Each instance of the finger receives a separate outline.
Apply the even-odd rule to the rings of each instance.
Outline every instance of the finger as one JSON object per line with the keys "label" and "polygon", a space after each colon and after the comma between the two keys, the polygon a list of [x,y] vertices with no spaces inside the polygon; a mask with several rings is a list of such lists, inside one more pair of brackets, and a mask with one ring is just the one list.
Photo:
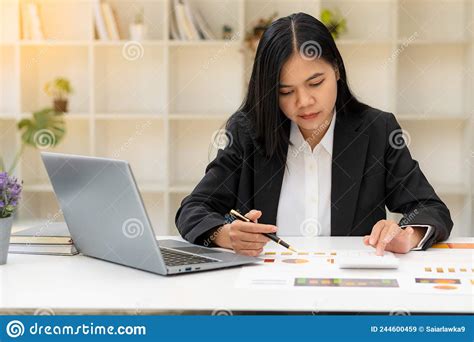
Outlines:
{"label": "finger", "polygon": [[[239,221],[236,224],[237,229],[244,232],[253,233],[274,233],[277,231],[277,227],[273,225],[261,224],[246,222]],[[236,222],[235,220],[233,223]]]}
{"label": "finger", "polygon": [[262,213],[261,211],[253,209],[246,214],[244,216],[251,220],[251,221],[255,222],[261,217]]}
{"label": "finger", "polygon": [[370,237],[371,236],[367,235],[363,237],[363,242],[365,245],[369,245],[369,239]]}
{"label": "finger", "polygon": [[381,220],[377,222],[372,229],[369,239],[369,244],[373,246],[375,246],[379,239],[380,234],[384,227],[387,221],[385,220]]}
{"label": "finger", "polygon": [[380,235],[379,239],[376,246],[376,254],[379,255],[383,255],[385,249],[387,245],[393,238],[395,236],[401,231],[400,227],[396,223],[392,223],[387,227],[386,225]]}
{"label": "finger", "polygon": [[234,242],[234,245],[236,249],[237,249],[258,250],[263,248],[264,247],[266,243],[254,242],[248,242],[240,240],[238,240]]}
{"label": "finger", "polygon": [[259,233],[249,233],[241,231],[240,231],[238,235],[238,238],[243,241],[250,242],[255,242],[266,243],[271,240],[267,237]]}

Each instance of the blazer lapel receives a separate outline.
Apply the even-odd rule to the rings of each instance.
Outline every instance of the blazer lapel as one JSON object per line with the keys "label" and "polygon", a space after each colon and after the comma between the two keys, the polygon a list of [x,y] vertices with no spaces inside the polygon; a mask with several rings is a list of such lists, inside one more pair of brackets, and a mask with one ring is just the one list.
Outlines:
{"label": "blazer lapel", "polygon": [[356,114],[342,112],[338,113],[336,119],[333,145],[331,195],[331,236],[338,236],[350,235],[357,206],[358,196],[366,158],[366,153],[369,140],[369,136],[360,129],[362,122],[362,118]]}

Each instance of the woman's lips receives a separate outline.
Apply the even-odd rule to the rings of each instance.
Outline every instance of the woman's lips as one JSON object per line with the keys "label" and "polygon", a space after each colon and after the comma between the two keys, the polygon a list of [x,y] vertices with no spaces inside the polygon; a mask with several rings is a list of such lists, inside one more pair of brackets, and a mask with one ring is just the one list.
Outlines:
{"label": "woman's lips", "polygon": [[315,113],[313,113],[306,115],[302,115],[298,116],[305,120],[310,120],[315,118],[321,113],[319,112]]}

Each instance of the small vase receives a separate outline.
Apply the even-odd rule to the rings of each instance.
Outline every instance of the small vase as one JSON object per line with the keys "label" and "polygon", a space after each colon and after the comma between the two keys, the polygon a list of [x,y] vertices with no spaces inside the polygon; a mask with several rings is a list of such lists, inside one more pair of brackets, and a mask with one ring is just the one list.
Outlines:
{"label": "small vase", "polygon": [[13,220],[12,216],[5,218],[0,218],[0,265],[4,265],[7,261],[9,245]]}
{"label": "small vase", "polygon": [[135,41],[141,41],[146,39],[147,30],[144,24],[139,24],[132,23],[129,27],[130,40]]}
{"label": "small vase", "polygon": [[58,112],[63,113],[67,112],[68,102],[67,100],[54,100],[54,104],[53,106],[55,111]]}

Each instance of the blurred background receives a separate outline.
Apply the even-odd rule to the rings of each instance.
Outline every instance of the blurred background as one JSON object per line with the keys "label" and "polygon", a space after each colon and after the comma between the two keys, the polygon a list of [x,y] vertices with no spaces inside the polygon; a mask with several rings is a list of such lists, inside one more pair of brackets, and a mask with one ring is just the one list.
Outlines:
{"label": "blurred background", "polygon": [[23,197],[16,218],[17,224],[35,221],[59,221],[63,219],[39,155],[42,150],[124,159],[131,164],[157,235],[177,234],[174,217],[182,198],[189,194],[204,174],[205,167],[228,138],[221,125],[238,107],[244,96],[257,44],[263,31],[275,18],[302,11],[317,17],[327,25],[333,35],[345,61],[350,86],[359,98],[370,105],[394,113],[402,126],[406,143],[438,194],[448,205],[455,223],[452,236],[473,236],[474,147],[474,0],[271,0],[105,0],[0,0],[0,153],[6,168],[24,181]]}

